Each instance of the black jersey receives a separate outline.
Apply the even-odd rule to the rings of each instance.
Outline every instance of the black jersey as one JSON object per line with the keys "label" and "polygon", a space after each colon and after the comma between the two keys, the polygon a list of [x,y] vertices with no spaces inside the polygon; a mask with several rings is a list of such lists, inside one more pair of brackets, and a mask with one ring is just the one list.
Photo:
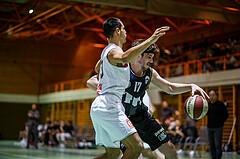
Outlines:
{"label": "black jersey", "polygon": [[[147,143],[150,147],[153,152],[155,150],[163,144],[169,141],[169,138],[163,127],[150,115],[146,108],[148,108],[144,105],[143,100],[143,98],[145,94],[146,89],[147,89],[152,77],[152,69],[149,67],[146,71],[143,76],[140,77],[135,75],[131,69],[129,86],[125,90],[122,101],[123,105],[125,108],[125,113],[129,118],[132,123],[133,124],[142,140]],[[121,148],[124,153],[125,148],[126,147],[122,144],[121,143]]]}
{"label": "black jersey", "polygon": [[141,112],[142,109],[144,109],[143,97],[144,97],[146,89],[147,89],[149,84],[151,80],[152,74],[152,69],[149,67],[145,72],[143,76],[140,77],[135,75],[131,69],[130,76],[130,80],[129,85],[125,90],[125,92],[122,99],[122,102],[125,108],[125,114],[128,116],[133,115],[139,112]]}

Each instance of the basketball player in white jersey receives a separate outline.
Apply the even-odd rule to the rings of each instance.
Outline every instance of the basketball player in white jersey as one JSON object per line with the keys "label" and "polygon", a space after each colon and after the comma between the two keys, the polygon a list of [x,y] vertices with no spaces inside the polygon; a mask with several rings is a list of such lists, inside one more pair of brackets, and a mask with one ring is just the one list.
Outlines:
{"label": "basketball player in white jersey", "polygon": [[91,106],[90,114],[96,133],[96,144],[104,146],[106,151],[105,153],[95,158],[105,158],[114,159],[119,156],[120,148],[120,141],[125,145],[127,149],[122,158],[127,159],[136,159],[140,154],[143,148],[142,141],[136,131],[130,120],[127,117],[124,112],[124,108],[121,101],[125,88],[129,85],[130,73],[129,65],[128,63],[132,61],[137,57],[147,48],[152,44],[157,41],[159,37],[163,36],[168,29],[169,31],[169,27],[163,27],[156,29],[152,36],[140,45],[132,48],[124,52],[122,49],[123,45],[126,41],[126,32],[123,23],[117,18],[109,18],[104,22],[103,27],[104,33],[108,40],[108,45],[103,51],[101,55],[101,66],[99,74],[99,83],[97,89],[97,96]]}

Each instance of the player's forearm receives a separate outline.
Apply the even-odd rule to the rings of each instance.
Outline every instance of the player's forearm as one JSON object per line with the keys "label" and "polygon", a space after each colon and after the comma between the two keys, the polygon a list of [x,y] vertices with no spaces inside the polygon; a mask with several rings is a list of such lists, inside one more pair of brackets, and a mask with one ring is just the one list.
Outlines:
{"label": "player's forearm", "polygon": [[91,88],[93,90],[97,90],[98,81],[97,76],[98,75],[95,75],[91,77],[87,82],[87,87]]}
{"label": "player's forearm", "polygon": [[176,83],[170,83],[169,88],[170,92],[169,90],[170,94],[179,94],[187,92],[192,90],[191,87],[192,89],[192,84],[188,84]]}
{"label": "player's forearm", "polygon": [[158,74],[156,70],[152,69],[153,73],[152,71],[152,83],[158,87],[165,92],[169,94],[178,94],[187,92],[191,90],[192,88],[192,84],[173,83],[170,82],[164,79]]}
{"label": "player's forearm", "polygon": [[160,37],[166,34],[165,32],[169,30],[170,27],[168,26],[163,26],[161,27],[156,29],[154,33],[153,33],[151,37],[150,37],[142,43],[139,45],[131,48],[123,53],[120,59],[121,59],[121,62],[119,63],[129,63],[131,62],[147,49],[150,45],[156,42],[159,38]]}
{"label": "player's forearm", "polygon": [[152,81],[154,85],[155,85],[165,92],[169,94],[179,94],[187,92],[191,90],[191,84],[184,84],[176,83],[172,83],[166,80],[161,78],[161,79],[157,77],[157,78]]}
{"label": "player's forearm", "polygon": [[122,59],[124,63],[129,63],[131,62],[140,55],[153,43],[151,39],[152,38],[149,38],[139,45],[131,48],[124,52],[122,56]]}

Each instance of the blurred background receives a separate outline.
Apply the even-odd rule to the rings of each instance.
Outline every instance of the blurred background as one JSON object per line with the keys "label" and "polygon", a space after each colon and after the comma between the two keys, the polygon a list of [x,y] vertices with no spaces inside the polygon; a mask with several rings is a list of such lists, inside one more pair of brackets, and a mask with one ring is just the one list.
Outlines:
{"label": "blurred background", "polygon": [[[52,122],[56,120],[72,121],[72,125],[81,127],[76,136],[81,136],[84,132],[83,127],[88,126],[85,138],[89,138],[93,129],[89,113],[91,103],[97,94],[86,87],[86,80],[94,74],[94,66],[99,59],[102,50],[107,44],[107,40],[103,34],[102,26],[104,21],[110,17],[119,17],[124,24],[128,35],[124,50],[128,49],[135,39],[148,39],[157,27],[166,25],[171,27],[167,34],[157,41],[161,53],[155,56],[153,68],[157,70],[161,76],[172,82],[196,83],[207,91],[214,89],[218,92],[220,100],[225,102],[230,116],[224,126],[223,143],[228,141],[234,120],[237,120],[231,141],[234,151],[240,152],[240,122],[237,122],[240,118],[240,31],[240,2],[235,0],[132,0],[42,0],[0,0],[0,140],[19,140],[19,131],[25,130],[25,123],[27,119],[27,113],[33,103],[39,104],[37,108],[40,112],[40,123],[44,125],[48,116]],[[169,106],[179,111],[179,119],[184,124],[185,118],[183,105],[190,93],[178,95],[167,95],[157,88],[151,85],[149,91],[149,95],[156,109],[154,114],[157,119],[161,120],[162,101],[167,101]],[[200,127],[206,125],[207,121],[206,117],[197,122],[198,132]],[[207,146],[201,148],[206,150]]]}

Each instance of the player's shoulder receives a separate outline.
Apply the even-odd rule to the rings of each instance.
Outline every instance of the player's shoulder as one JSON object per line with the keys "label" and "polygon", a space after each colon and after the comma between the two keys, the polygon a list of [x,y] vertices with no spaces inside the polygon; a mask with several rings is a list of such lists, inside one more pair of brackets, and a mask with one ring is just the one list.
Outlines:
{"label": "player's shoulder", "polygon": [[119,47],[114,47],[116,48],[112,48],[109,52],[109,54],[114,54],[123,53],[123,50]]}
{"label": "player's shoulder", "polygon": [[150,67],[149,66],[148,71],[152,72],[154,70],[152,69],[154,68]]}
{"label": "player's shoulder", "polygon": [[150,67],[149,66],[150,72],[154,75],[158,75],[158,73],[154,68]]}

